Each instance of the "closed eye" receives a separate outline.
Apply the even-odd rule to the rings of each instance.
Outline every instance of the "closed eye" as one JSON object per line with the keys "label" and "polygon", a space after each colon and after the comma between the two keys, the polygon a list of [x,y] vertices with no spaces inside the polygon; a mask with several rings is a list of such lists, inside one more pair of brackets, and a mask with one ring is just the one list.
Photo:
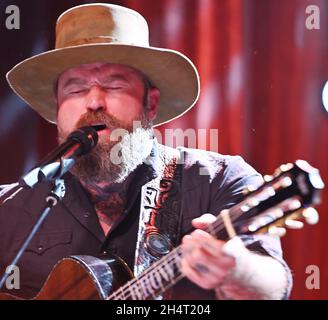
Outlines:
{"label": "closed eye", "polygon": [[129,85],[129,83],[124,79],[119,78],[118,80],[116,76],[115,78],[110,80],[111,81],[106,81],[102,84],[102,88],[106,90],[118,90],[127,88]]}
{"label": "closed eye", "polygon": [[71,95],[78,94],[82,93],[87,92],[88,89],[84,88],[80,88],[82,89],[75,89],[69,90],[68,89],[67,94]]}
{"label": "closed eye", "polygon": [[117,90],[125,88],[122,86],[107,86],[109,87],[104,87],[105,90]]}
{"label": "closed eye", "polygon": [[78,91],[74,91],[68,92],[71,94],[76,94],[86,91],[84,90],[76,90]]}

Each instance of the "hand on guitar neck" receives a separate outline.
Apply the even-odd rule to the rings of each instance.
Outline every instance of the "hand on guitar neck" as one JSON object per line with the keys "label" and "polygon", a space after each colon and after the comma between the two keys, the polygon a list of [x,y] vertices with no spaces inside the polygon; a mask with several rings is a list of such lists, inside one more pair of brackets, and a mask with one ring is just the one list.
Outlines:
{"label": "hand on guitar neck", "polygon": [[280,299],[284,296],[287,285],[287,279],[286,272],[282,265],[273,258],[253,253],[246,248],[240,238],[235,237],[227,242],[217,239],[204,230],[212,223],[216,220],[216,216],[209,214],[205,214],[200,217],[193,220],[193,226],[198,229],[183,238],[182,250],[181,269],[182,273],[190,280],[204,289],[215,289],[218,299]]}

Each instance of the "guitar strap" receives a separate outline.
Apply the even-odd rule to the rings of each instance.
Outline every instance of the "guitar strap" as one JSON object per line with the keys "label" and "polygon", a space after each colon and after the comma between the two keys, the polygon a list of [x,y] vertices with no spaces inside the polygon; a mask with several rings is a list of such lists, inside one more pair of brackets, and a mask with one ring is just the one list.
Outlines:
{"label": "guitar strap", "polygon": [[150,181],[142,187],[141,194],[141,198],[139,224],[135,256],[134,275],[138,276],[154,262],[166,254],[179,244],[180,239],[181,221],[182,216],[181,211],[181,191],[182,169],[180,150],[171,148],[157,144],[157,154],[155,158],[157,173],[157,177]]}

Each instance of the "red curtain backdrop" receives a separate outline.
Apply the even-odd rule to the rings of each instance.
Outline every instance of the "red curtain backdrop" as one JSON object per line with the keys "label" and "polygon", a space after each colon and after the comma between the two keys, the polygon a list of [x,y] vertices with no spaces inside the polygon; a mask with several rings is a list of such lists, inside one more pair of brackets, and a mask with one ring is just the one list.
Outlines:
{"label": "red curtain backdrop", "polygon": [[[240,154],[262,174],[272,173],[279,164],[303,158],[319,169],[324,180],[328,185],[328,113],[324,110],[321,99],[323,86],[328,79],[328,2],[323,0],[128,0],[111,2],[124,5],[140,12],[149,23],[151,45],[165,47],[181,51],[193,61],[199,70],[201,81],[201,96],[196,106],[185,115],[160,128],[162,132],[167,128],[217,129],[219,153]],[[8,183],[16,180],[56,145],[56,128],[40,118],[19,99],[13,95],[5,80],[5,74],[13,65],[30,56],[53,48],[55,22],[58,15],[72,6],[93,1],[15,1],[21,12],[20,30],[9,30],[5,28],[6,7],[14,3],[2,0],[0,6],[0,16],[4,17],[0,22],[1,51],[0,98],[0,183]],[[301,230],[288,232],[282,240],[285,258],[293,270],[294,280],[292,299],[328,299],[328,268],[327,247],[328,205],[326,188],[323,194],[322,204],[318,208],[321,222],[314,226],[306,226]],[[307,5],[317,5],[320,10],[320,30],[310,30],[306,28],[305,21],[308,16],[305,12]],[[306,268],[311,265],[320,267],[320,289],[306,289]],[[198,138],[198,146],[209,148],[209,140]]]}

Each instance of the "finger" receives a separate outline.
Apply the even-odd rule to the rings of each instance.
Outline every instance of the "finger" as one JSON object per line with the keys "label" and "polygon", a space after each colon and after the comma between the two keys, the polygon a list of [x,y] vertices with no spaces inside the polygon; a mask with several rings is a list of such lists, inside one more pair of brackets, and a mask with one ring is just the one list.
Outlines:
{"label": "finger", "polygon": [[190,264],[185,261],[182,261],[181,268],[182,273],[190,280],[198,285],[204,289],[208,289],[215,288],[215,286],[219,280],[214,276],[210,273],[201,273],[193,268]]}
{"label": "finger", "polygon": [[189,235],[187,235],[183,237],[182,242],[181,249],[182,247],[182,255],[184,256],[189,255],[194,251],[195,247],[194,241],[193,241],[191,236]]}
{"label": "finger", "polygon": [[229,269],[235,266],[235,257],[225,254],[222,249],[226,242],[216,239],[209,234],[204,231],[197,229],[190,235],[183,238],[182,250],[183,256],[189,261],[191,265],[195,265],[198,261],[204,261],[208,264],[213,264],[217,268]]}
{"label": "finger", "polygon": [[185,243],[189,241],[190,239],[191,241],[192,236],[188,234],[189,235],[185,235],[182,239],[182,243]]}
{"label": "finger", "polygon": [[217,218],[213,215],[209,213],[206,213],[199,217],[192,220],[192,225],[196,228],[198,228],[204,230],[209,224],[213,223],[216,219]]}
{"label": "finger", "polygon": [[214,257],[204,250],[204,248],[200,245],[201,241],[194,237],[187,237],[183,245],[182,244],[183,253],[181,261],[181,271],[187,278],[195,283],[201,287],[205,289],[211,289],[217,287],[230,272],[230,271],[234,265],[234,260],[230,256],[228,261],[222,258]]}
{"label": "finger", "polygon": [[212,289],[216,287],[222,282],[224,277],[224,273],[222,272],[221,274],[208,272],[202,272],[198,269],[192,266],[185,260],[184,260],[182,261],[181,262],[181,270],[184,275],[190,280],[196,284],[204,289]]}
{"label": "finger", "polygon": [[206,267],[209,271],[211,273],[215,275],[221,273],[221,271],[228,271],[235,266],[235,258],[228,256],[214,256],[205,251],[203,247],[199,247],[191,241],[190,244],[186,245],[183,249],[183,254],[182,259],[186,260],[189,265],[195,269],[197,269],[196,265],[201,265]]}
{"label": "finger", "polygon": [[187,239],[182,246],[182,259],[186,260],[190,266],[194,266],[200,263],[201,264],[209,268],[210,271],[215,274],[222,270],[227,271],[235,266],[235,258],[227,255],[222,256],[220,251],[215,252],[215,256],[208,252],[208,247],[204,248],[204,244],[196,239]]}
{"label": "finger", "polygon": [[201,247],[209,254],[216,257],[220,257],[222,254],[221,255],[222,248],[225,243],[224,241],[216,239],[208,233],[202,230],[198,229],[191,234],[191,238],[188,238],[198,244],[199,247]]}

